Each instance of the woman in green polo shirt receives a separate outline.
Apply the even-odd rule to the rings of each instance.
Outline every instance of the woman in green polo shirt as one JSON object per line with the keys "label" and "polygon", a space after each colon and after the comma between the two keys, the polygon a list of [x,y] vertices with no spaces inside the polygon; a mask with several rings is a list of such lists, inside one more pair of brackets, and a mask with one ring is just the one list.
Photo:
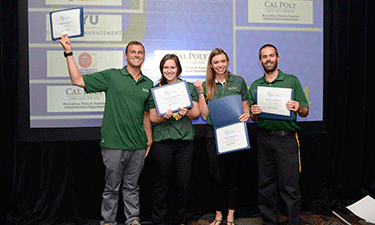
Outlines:
{"label": "woman in green polo shirt", "polygon": [[216,213],[215,219],[210,225],[221,225],[223,217],[222,212],[228,210],[227,219],[227,225],[234,225],[234,212],[237,206],[238,184],[237,180],[238,176],[238,164],[242,156],[242,152],[240,151],[217,155],[215,140],[214,130],[207,103],[212,100],[227,96],[236,95],[240,95],[242,100],[242,105],[245,112],[239,118],[239,122],[247,122],[250,117],[249,97],[245,80],[240,76],[231,74],[228,70],[229,64],[229,57],[223,49],[216,48],[209,55],[206,78],[205,82],[198,81],[194,84],[198,91],[199,97],[199,108],[203,119],[207,121],[206,147],[209,161],[210,172],[212,183],[213,201]]}
{"label": "woman in green polo shirt", "polygon": [[[200,114],[198,104],[198,96],[195,88],[193,84],[188,82],[189,89],[193,103],[193,107],[189,108],[180,108],[178,112],[172,113],[170,109],[162,116],[158,116],[155,106],[154,99],[150,96],[150,119],[152,123],[156,124],[153,134],[153,149],[152,153],[153,157],[154,173],[153,206],[152,218],[154,224],[185,224],[186,220],[187,210],[188,188],[190,181],[191,168],[193,153],[193,141],[195,133],[191,120],[197,119]],[[160,70],[162,74],[160,82],[157,86],[173,83],[179,81],[179,76],[182,70],[178,57],[173,54],[166,54],[160,62]],[[176,213],[173,221],[166,221],[167,205],[168,201],[166,198],[172,168],[176,168],[177,186],[176,207]]]}

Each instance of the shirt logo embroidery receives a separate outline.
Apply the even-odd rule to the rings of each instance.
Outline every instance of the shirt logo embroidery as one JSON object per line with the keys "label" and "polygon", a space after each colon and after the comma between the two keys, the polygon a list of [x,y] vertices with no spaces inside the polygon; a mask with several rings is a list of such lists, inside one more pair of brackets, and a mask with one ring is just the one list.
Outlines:
{"label": "shirt logo embroidery", "polygon": [[149,90],[145,88],[142,88],[143,91],[149,93]]}

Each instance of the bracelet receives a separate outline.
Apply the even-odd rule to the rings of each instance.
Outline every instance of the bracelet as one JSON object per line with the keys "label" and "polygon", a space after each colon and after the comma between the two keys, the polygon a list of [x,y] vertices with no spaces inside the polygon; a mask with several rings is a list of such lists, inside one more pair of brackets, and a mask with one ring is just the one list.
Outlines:
{"label": "bracelet", "polygon": [[200,94],[204,94],[204,92],[197,92]]}

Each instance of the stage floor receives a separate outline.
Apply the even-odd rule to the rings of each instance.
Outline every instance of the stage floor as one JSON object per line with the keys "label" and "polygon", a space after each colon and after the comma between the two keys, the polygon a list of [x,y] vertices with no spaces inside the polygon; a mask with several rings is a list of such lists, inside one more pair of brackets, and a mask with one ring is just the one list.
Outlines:
{"label": "stage floor", "polygon": [[[375,225],[371,223],[368,223],[352,214],[350,215],[340,214],[345,221],[339,220],[337,216],[331,217],[322,215],[318,215],[310,213],[306,213],[301,216],[300,225]],[[262,225],[263,223],[261,217],[243,217],[235,219],[235,225]],[[209,225],[214,219],[215,214],[207,214],[203,216],[197,221],[190,221],[185,225]],[[279,225],[288,225],[287,217],[283,215],[280,217],[280,221]],[[98,225],[100,221],[92,220],[85,223],[80,223],[86,225]],[[141,221],[141,225],[153,225],[151,221]],[[118,225],[126,225],[122,222],[118,221]],[[222,225],[226,225],[226,220],[223,220]],[[73,225],[72,223],[68,223],[64,225]]]}
{"label": "stage floor", "polygon": [[[374,225],[371,223],[367,223],[363,220],[353,215],[345,215],[345,221],[350,222],[348,223],[341,221],[336,217],[330,217],[321,215],[309,214],[304,214],[306,215],[301,215],[301,219],[300,224],[303,225],[307,224],[316,225],[342,225],[340,224],[349,225],[347,224],[354,225]],[[235,221],[236,225],[261,225],[263,222],[261,217],[253,217],[251,218],[236,218]],[[212,222],[214,218],[214,214],[206,214],[197,221],[189,221],[187,225],[208,225]],[[287,217],[282,215],[280,218],[280,225],[287,225]],[[222,224],[225,225],[225,219]]]}

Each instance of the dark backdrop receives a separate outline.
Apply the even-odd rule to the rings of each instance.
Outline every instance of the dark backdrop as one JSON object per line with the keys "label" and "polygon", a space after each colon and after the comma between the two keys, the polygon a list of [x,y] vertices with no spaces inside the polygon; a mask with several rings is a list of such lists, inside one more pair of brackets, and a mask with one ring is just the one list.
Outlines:
{"label": "dark backdrop", "polygon": [[[344,206],[354,202],[368,194],[375,198],[375,123],[373,106],[375,77],[370,65],[374,65],[373,47],[374,33],[374,24],[370,15],[375,11],[374,0],[325,0],[325,10],[324,83],[324,129],[311,129],[318,124],[314,122],[303,123],[300,136],[302,164],[301,185],[304,212],[313,212],[318,214],[331,215],[331,209],[344,210]],[[18,112],[25,106],[19,102],[28,101],[27,97],[19,96],[20,80],[19,73],[25,69],[21,66],[18,52],[27,39],[22,41],[20,33],[28,31],[19,30],[19,15],[26,12],[19,10],[18,1],[0,1],[0,70],[1,110],[0,199],[0,223],[16,224],[41,224],[94,223],[100,220],[100,211],[101,195],[104,185],[104,169],[100,154],[99,141],[31,142],[17,142],[19,129]],[[208,175],[207,160],[204,147],[204,125],[197,125],[192,180],[192,193],[189,203],[190,218],[195,219],[208,212],[213,212]],[[237,165],[243,168],[241,188],[241,206],[236,216],[257,216],[257,175],[255,134],[253,125],[249,124],[249,133],[252,147],[244,152],[243,161]],[[151,157],[148,157],[140,179],[141,191],[141,216],[143,221],[150,220],[151,202],[152,166]],[[120,221],[125,218],[120,209]]]}

